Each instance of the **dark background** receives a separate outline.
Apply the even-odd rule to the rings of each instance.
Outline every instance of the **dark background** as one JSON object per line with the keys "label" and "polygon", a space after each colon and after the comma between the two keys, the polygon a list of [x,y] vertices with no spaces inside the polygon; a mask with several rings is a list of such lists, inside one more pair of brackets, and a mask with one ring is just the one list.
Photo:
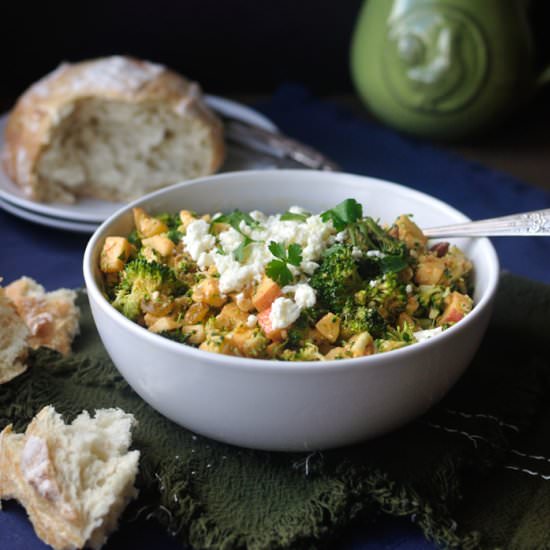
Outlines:
{"label": "dark background", "polygon": [[[2,6],[0,41],[3,63],[0,79],[0,98],[13,100],[31,83],[53,69],[63,60],[73,61],[112,54],[129,54],[165,64],[200,82],[208,93],[237,94],[271,93],[281,82],[297,82],[305,85],[317,95],[349,93],[354,91],[349,75],[349,43],[354,24],[363,0],[114,0],[76,0],[72,2],[4,0]],[[547,55],[550,29],[550,1],[537,0],[531,9],[531,16],[537,35],[539,60],[550,59]]]}
{"label": "dark background", "polygon": [[7,61],[3,69],[1,94],[5,96],[15,96],[36,79],[55,68],[63,60],[73,61],[112,54],[129,54],[165,64],[200,82],[209,93],[269,93],[281,82],[290,81],[304,83],[316,93],[335,93],[352,90],[348,67],[350,37],[362,0],[329,1],[325,0],[153,0],[75,1],[71,4],[45,1],[30,5],[19,0],[11,0],[10,15],[3,17],[4,29],[12,34],[9,38],[4,34],[0,38],[5,44],[2,49]]}

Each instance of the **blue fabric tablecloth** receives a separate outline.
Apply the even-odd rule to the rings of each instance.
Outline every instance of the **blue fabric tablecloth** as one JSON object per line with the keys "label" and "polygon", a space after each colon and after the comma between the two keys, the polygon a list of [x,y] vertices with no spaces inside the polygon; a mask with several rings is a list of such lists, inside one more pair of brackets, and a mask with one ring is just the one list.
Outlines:
{"label": "blue fabric tablecloth", "polygon": [[[550,208],[550,193],[529,186],[505,174],[496,172],[441,151],[426,143],[402,136],[382,126],[359,119],[346,109],[315,98],[299,86],[285,86],[259,108],[286,133],[319,149],[338,163],[342,170],[391,180],[431,194],[447,202],[475,219],[504,215],[522,211]],[[76,288],[83,285],[81,270],[82,253],[88,236],[48,228],[23,221],[0,210],[0,275],[8,282],[23,275],[32,276],[49,289],[62,287]],[[338,549],[421,550],[435,548],[423,539],[417,528],[405,520],[383,519],[374,526],[355,526],[348,529],[333,547]],[[550,283],[550,238],[506,238],[494,240],[503,269],[535,279]],[[23,510],[16,504],[8,503],[0,517],[0,548],[14,550],[36,550],[47,548],[35,536]],[[152,524],[142,523],[126,526],[112,538],[106,548],[130,548],[136,550],[152,548],[175,549],[181,547]]]}

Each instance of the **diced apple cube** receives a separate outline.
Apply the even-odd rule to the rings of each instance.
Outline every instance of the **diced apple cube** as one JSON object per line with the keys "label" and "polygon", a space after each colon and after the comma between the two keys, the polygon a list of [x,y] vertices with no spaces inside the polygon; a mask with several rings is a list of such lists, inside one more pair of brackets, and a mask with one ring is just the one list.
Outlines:
{"label": "diced apple cube", "polygon": [[334,343],[338,338],[340,331],[340,321],[339,317],[334,314],[329,312],[320,319],[315,326],[320,333],[331,343]]}
{"label": "diced apple cube", "polygon": [[212,278],[206,278],[193,287],[192,300],[195,302],[201,302],[214,307],[221,307],[228,299],[220,293],[218,279]]}
{"label": "diced apple cube", "polygon": [[261,312],[269,307],[275,299],[281,295],[281,287],[274,281],[265,275],[257,288],[252,299],[252,303],[257,310]]}
{"label": "diced apple cube", "polygon": [[395,225],[398,230],[398,239],[404,242],[408,247],[413,249],[426,246],[427,240],[419,227],[406,215],[400,215],[395,222]]}
{"label": "diced apple cube", "polygon": [[148,327],[149,330],[156,333],[174,330],[180,328],[182,325],[182,323],[178,321],[172,316],[158,317],[155,322]]}
{"label": "diced apple cube", "polygon": [[442,325],[451,323],[455,323],[459,321],[468,313],[472,310],[473,302],[471,298],[467,295],[454,291],[445,299],[446,307],[443,313],[440,317],[437,322],[438,325]]}
{"label": "diced apple cube", "polygon": [[194,221],[196,221],[196,219],[190,211],[186,210],[181,210],[179,213],[179,217],[181,222],[181,226],[179,227],[183,230],[186,230],[189,225]]}
{"label": "diced apple cube", "polygon": [[175,248],[175,245],[173,241],[167,237],[160,235],[154,235],[154,236],[146,238],[142,240],[143,245],[151,248],[157,252],[162,256],[170,256],[173,252]]}
{"label": "diced apple cube", "polygon": [[139,235],[143,238],[151,237],[168,231],[168,227],[161,221],[149,215],[141,208],[133,208],[133,213],[135,225]]}
{"label": "diced apple cube", "polygon": [[358,357],[372,354],[374,351],[374,343],[372,337],[370,333],[366,331],[355,335],[350,338],[346,344],[345,348],[351,353],[352,357]]}
{"label": "diced apple cube", "polygon": [[100,257],[100,268],[103,273],[115,273],[124,269],[125,263],[131,255],[134,250],[134,248],[125,237],[107,237],[104,244]]}
{"label": "diced apple cube", "polygon": [[271,306],[267,307],[269,308],[263,310],[257,315],[257,319],[258,323],[267,337],[271,340],[282,340],[283,329],[273,329],[270,317],[271,311]]}
{"label": "diced apple cube", "polygon": [[445,272],[446,267],[444,259],[429,255],[424,255],[419,258],[419,262],[415,274],[415,282],[420,285],[435,285],[440,282]]}
{"label": "diced apple cube", "polygon": [[229,335],[233,344],[243,356],[250,357],[255,357],[261,354],[264,350],[267,343],[266,339],[257,328],[251,328],[241,325],[231,332]]}
{"label": "diced apple cube", "polygon": [[216,326],[221,329],[230,330],[240,325],[246,324],[249,315],[239,309],[236,303],[232,302],[225,305],[216,317]]}

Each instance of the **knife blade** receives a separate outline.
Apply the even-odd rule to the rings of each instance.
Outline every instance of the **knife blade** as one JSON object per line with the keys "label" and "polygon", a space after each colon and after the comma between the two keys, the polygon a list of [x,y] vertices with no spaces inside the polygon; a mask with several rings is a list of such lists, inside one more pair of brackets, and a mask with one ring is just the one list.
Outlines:
{"label": "knife blade", "polygon": [[249,149],[269,155],[279,159],[290,159],[308,168],[329,171],[339,171],[338,165],[324,155],[309,146],[278,132],[274,132],[234,119],[219,113],[224,123],[225,136],[227,140]]}

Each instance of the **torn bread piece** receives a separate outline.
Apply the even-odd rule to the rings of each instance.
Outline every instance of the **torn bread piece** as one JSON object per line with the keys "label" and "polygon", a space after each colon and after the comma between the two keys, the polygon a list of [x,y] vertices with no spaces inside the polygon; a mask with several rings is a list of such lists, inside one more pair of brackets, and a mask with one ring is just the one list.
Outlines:
{"label": "torn bread piece", "polygon": [[106,541],[109,534],[117,528],[118,518],[130,500],[138,496],[134,484],[138,468],[139,450],[129,451],[132,428],[136,422],[133,416],[119,409],[98,409],[92,419],[85,410],[70,424],[66,424],[52,406],[46,406],[36,415],[23,434],[14,433],[10,424],[0,434],[0,499],[17,499],[25,508],[38,536],[56,550],[79,549],[85,547],[100,549]]}
{"label": "torn bread piece", "polygon": [[24,322],[18,315],[15,306],[5,293],[5,289],[0,287],[0,384],[7,382],[24,372],[27,368],[25,361],[27,355],[28,347],[29,330]]}
{"label": "torn bread piece", "polygon": [[72,290],[62,289],[47,293],[42,285],[28,277],[23,277],[6,286],[5,291],[14,304],[20,317],[24,320],[30,332],[29,345],[33,349],[43,346],[54,349],[65,355],[69,354],[71,350],[71,344],[79,329],[79,309],[75,306],[76,292]]}
{"label": "torn bread piece", "polygon": [[222,122],[208,106],[199,85],[161,65],[125,56],[112,56],[70,64],[65,63],[30,87],[20,98],[7,119],[2,159],[5,172],[33,201],[73,203],[83,197],[127,202],[152,191],[185,180],[208,175],[218,170],[224,160],[225,150]]}

